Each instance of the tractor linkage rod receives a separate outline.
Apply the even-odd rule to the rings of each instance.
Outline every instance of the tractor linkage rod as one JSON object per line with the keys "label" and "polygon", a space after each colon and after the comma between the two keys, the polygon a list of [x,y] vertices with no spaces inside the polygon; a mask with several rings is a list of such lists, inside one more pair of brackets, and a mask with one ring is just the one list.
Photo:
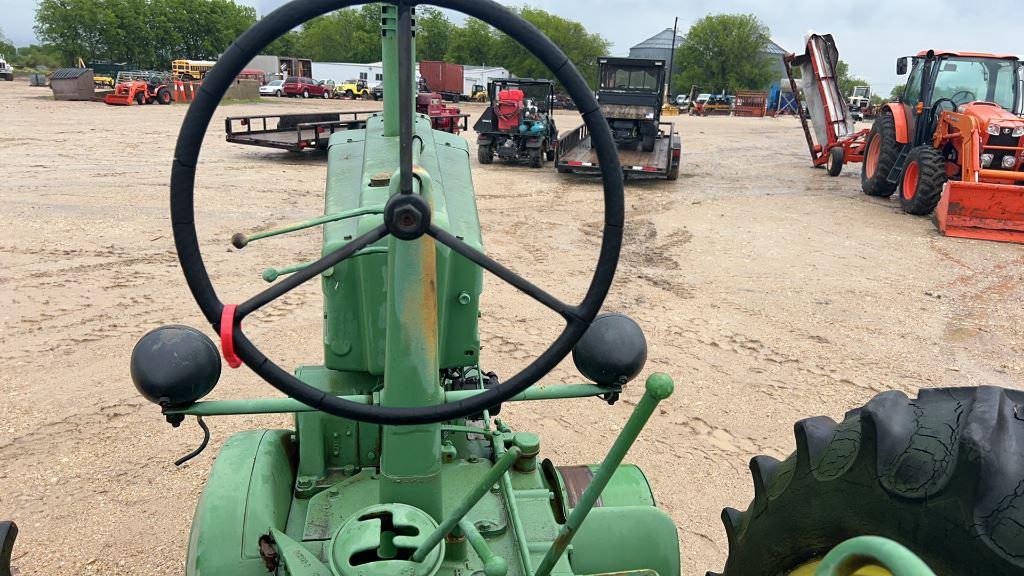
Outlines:
{"label": "tractor linkage rod", "polygon": [[512,446],[495,463],[484,476],[480,478],[468,493],[441,523],[421,544],[412,555],[412,562],[422,562],[426,557],[459,523],[463,518],[518,459],[521,455],[520,447]]}
{"label": "tractor linkage rod", "polygon": [[240,232],[233,235],[231,239],[232,245],[237,249],[242,249],[253,241],[290,233],[337,221],[368,215],[383,214],[385,206],[367,206],[327,215],[288,225],[278,229],[246,235]]}
{"label": "tractor linkage rod", "polygon": [[[299,412],[311,412],[317,410],[291,398],[261,398],[259,399],[227,400],[217,400],[197,402],[185,407],[169,408],[163,412],[167,415],[184,415],[207,416],[282,413]],[[513,397],[507,401],[526,401],[580,398],[599,396],[622,391],[617,388],[608,388],[587,384],[575,384],[543,387],[534,386]],[[446,391],[446,401],[450,402],[462,400],[484,392],[483,390]],[[373,402],[373,395],[350,395],[339,397],[345,400],[362,404],[369,404]]]}
{"label": "tractor linkage rod", "polygon": [[674,387],[672,379],[667,374],[655,373],[647,378],[645,392],[611,448],[608,454],[595,473],[591,482],[582,495],[579,501],[544,557],[533,576],[548,576],[569,545],[582,524],[632,445],[660,402],[672,394]]}

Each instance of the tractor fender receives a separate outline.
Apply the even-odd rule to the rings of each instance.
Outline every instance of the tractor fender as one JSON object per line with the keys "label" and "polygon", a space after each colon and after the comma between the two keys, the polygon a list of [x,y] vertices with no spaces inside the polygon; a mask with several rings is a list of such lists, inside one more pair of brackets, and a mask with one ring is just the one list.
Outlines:
{"label": "tractor fender", "polygon": [[902,103],[893,102],[886,104],[888,111],[894,118],[896,139],[898,143],[905,144],[909,143],[909,139],[908,128],[904,108]]}
{"label": "tractor fender", "polygon": [[574,540],[570,554],[570,563],[574,574],[596,574],[623,573],[642,570],[653,570],[660,576],[680,576],[679,542],[675,523],[665,512],[652,506],[595,507],[582,523]]}
{"label": "tractor fender", "polygon": [[284,531],[290,509],[295,478],[295,448],[290,430],[252,430],[237,433],[228,438],[215,461],[196,509],[190,534],[185,574],[189,576],[211,576],[229,574],[233,576],[267,576],[267,569],[260,556],[259,538],[274,528]]}

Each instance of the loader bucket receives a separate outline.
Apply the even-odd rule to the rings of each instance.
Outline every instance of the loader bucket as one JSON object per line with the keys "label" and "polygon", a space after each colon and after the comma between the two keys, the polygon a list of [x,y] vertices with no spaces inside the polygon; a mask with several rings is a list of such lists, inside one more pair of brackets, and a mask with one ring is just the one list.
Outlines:
{"label": "loader bucket", "polygon": [[109,105],[130,105],[133,103],[133,99],[127,94],[123,95],[119,94],[107,94],[104,98],[104,102]]}
{"label": "loader bucket", "polygon": [[952,181],[946,183],[939,203],[935,211],[935,219],[941,233],[948,236],[1007,242],[1024,243],[1024,186],[1001,184]]}

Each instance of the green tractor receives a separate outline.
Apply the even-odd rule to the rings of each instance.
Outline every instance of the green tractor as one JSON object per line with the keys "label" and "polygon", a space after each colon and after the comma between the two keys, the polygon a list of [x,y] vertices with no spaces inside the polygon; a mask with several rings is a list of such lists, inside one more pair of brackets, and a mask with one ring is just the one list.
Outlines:
{"label": "green tractor", "polygon": [[[239,414],[292,413],[294,429],[243,431],[227,439],[214,463],[193,520],[184,572],[189,576],[505,576],[591,575],[680,576],[680,555],[676,525],[656,504],[643,472],[622,460],[659,403],[673,393],[673,381],[665,374],[648,375],[643,394],[603,462],[592,466],[557,466],[545,458],[536,434],[512,430],[496,417],[507,402],[591,398],[613,403],[644,366],[648,348],[639,327],[624,315],[599,314],[618,262],[624,222],[623,178],[613,135],[588,84],[558,47],[520,16],[490,0],[434,0],[432,4],[480,19],[520,42],[554,73],[579,108],[601,159],[604,219],[600,254],[587,294],[579,304],[568,304],[485,255],[471,177],[469,148],[464,138],[431,129],[430,118],[415,114],[415,28],[412,3],[384,4],[381,9],[385,107],[361,129],[335,133],[329,143],[325,216],[274,232],[232,238],[236,247],[298,229],[323,226],[323,258],[268,277],[272,285],[239,305],[221,303],[204,266],[194,223],[193,189],[201,143],[217,105],[239,71],[268,43],[310,19],[360,2],[341,0],[297,0],[266,16],[225,51],[185,117],[178,139],[171,179],[171,219],[179,260],[192,294],[220,341],[220,348],[199,330],[183,326],[163,326],[143,336],[132,353],[131,374],[136,387],[175,426],[194,416],[206,435],[197,455],[210,436],[203,417]],[[785,462],[754,458],[755,498],[747,512],[724,512],[730,547],[725,574],[850,574],[864,566],[883,566],[898,576],[932,574],[925,562],[952,575],[1020,573],[1023,482],[1008,454],[1020,456],[1021,394],[995,389],[930,392],[913,401],[900,394],[883,394],[839,424],[819,418],[797,424],[797,452]],[[503,381],[481,367],[478,321],[484,269],[562,316],[566,327],[544,352],[519,373]],[[316,277],[324,292],[323,363],[287,371],[263,354],[242,328],[261,308]],[[221,376],[221,354],[234,369],[243,363],[287,397],[241,400],[203,400]],[[569,354],[589,383],[542,387],[535,384]]]}

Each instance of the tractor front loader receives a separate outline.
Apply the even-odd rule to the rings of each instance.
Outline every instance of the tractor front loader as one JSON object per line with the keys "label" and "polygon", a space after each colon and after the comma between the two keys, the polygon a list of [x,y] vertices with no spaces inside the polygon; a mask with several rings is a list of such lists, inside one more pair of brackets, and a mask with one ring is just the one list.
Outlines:
{"label": "tractor front loader", "polygon": [[[647,360],[647,344],[639,325],[621,314],[599,314],[616,271],[625,224],[622,170],[612,129],[583,77],[560,49],[520,15],[490,0],[434,0],[431,4],[475,17],[517,41],[548,67],[579,108],[599,163],[604,191],[601,247],[587,293],[579,303],[567,303],[485,255],[466,140],[432,128],[428,117],[415,114],[415,31],[413,3],[383,4],[381,14],[385,107],[361,126],[332,134],[329,141],[325,215],[278,230],[232,237],[234,247],[247,250],[279,234],[323,226],[322,258],[264,277],[271,285],[239,304],[222,303],[206,271],[195,226],[194,185],[202,142],[220,100],[244,66],[270,42],[312,18],[360,3],[343,0],[295,0],[264,17],[222,54],[184,118],[171,169],[171,220],[178,258],[194,299],[219,339],[220,348],[199,329],[166,325],[144,335],[131,354],[131,375],[136,387],[175,427],[194,416],[205,441],[177,464],[197,456],[210,436],[204,417],[241,414],[291,413],[294,427],[240,432],[227,439],[213,465],[193,518],[184,572],[190,576],[680,576],[677,523],[659,507],[641,470],[622,461],[645,425],[675,388],[669,375],[652,373],[640,394],[629,390]],[[747,512],[723,512],[730,549],[725,575],[847,575],[864,566],[883,567],[895,576],[935,576],[929,565],[946,574],[1020,574],[1024,569],[1024,517],[1019,468],[1024,440],[1024,393],[994,389],[962,389],[907,396],[884,393],[840,423],[821,417],[796,425],[797,452],[783,462],[760,456],[751,461],[755,497]],[[639,398],[601,464],[559,466],[547,459],[540,437],[512,429],[496,417],[507,403],[587,398],[612,403],[625,393]],[[564,319],[562,333],[520,372],[504,379],[485,369],[480,354],[480,300],[485,269]],[[317,279],[323,291],[323,361],[288,371],[266,356],[243,328],[259,322],[260,311],[306,282]],[[233,369],[244,364],[285,396],[243,400],[204,400],[221,375],[221,354]],[[538,386],[538,381],[570,354],[586,384]]]}
{"label": "tractor front loader", "polygon": [[[901,206],[908,214],[927,215],[933,212],[940,232],[949,236],[1024,243],[1024,121],[1022,117],[1022,91],[1021,64],[1017,57],[975,53],[927,51],[913,57],[913,66],[901,100],[887,105],[869,133],[862,172],[863,193],[887,198],[898,190]],[[908,58],[897,60],[897,73],[907,74]]]}

